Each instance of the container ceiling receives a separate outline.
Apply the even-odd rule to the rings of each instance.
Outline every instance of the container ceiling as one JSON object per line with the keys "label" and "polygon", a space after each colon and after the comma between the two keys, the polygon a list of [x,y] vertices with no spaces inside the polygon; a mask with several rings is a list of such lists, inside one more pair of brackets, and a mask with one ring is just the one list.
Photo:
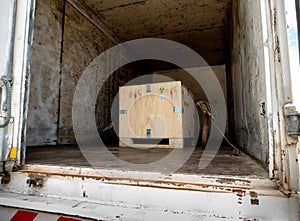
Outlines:
{"label": "container ceiling", "polygon": [[99,18],[110,31],[119,39],[123,42],[129,40],[148,37],[155,37],[173,40],[186,45],[199,53],[210,65],[225,64],[226,41],[228,25],[227,18],[231,0],[138,0],[120,0],[116,1],[106,0],[85,0],[84,3],[87,9]]}

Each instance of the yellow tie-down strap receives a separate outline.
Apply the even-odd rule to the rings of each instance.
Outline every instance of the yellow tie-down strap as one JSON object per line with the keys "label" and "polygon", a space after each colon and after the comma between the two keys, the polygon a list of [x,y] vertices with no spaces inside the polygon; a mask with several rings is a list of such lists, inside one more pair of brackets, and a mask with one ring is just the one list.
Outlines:
{"label": "yellow tie-down strap", "polygon": [[10,152],[10,158],[13,159],[17,158],[17,148],[15,147],[13,147]]}

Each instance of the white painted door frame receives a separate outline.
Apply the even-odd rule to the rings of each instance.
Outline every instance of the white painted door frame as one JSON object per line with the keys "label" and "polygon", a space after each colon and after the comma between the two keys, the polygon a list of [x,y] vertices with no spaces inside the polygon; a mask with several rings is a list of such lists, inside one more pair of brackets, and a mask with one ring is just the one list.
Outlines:
{"label": "white painted door frame", "polygon": [[[287,132],[287,126],[286,111],[294,105],[292,85],[296,83],[292,81],[291,63],[289,47],[289,42],[287,26],[286,2],[279,0],[262,0],[261,4],[262,22],[264,42],[265,62],[267,101],[267,106],[269,133],[269,173],[270,177],[280,181],[281,186],[284,191],[294,192],[295,191],[299,191],[299,179],[297,147],[297,137],[289,136]],[[290,2],[291,0],[286,0]]]}
{"label": "white painted door frame", "polygon": [[[0,10],[0,30],[1,28],[0,35],[2,53],[0,53],[0,59],[2,62],[0,65],[1,75],[7,75],[9,70],[13,76],[12,95],[12,104],[11,123],[6,127],[0,129],[0,137],[1,141],[9,140],[6,142],[1,142],[0,146],[1,152],[0,161],[4,162],[9,159],[16,163],[14,165],[20,165],[24,163],[26,146],[25,142],[26,132],[26,123],[29,89],[29,80],[30,68],[31,50],[33,35],[35,0],[2,0]],[[16,148],[16,154],[10,155],[12,148]],[[5,47],[6,45],[11,45],[14,47]],[[10,48],[13,50],[10,54]],[[8,66],[11,68],[4,68]]]}

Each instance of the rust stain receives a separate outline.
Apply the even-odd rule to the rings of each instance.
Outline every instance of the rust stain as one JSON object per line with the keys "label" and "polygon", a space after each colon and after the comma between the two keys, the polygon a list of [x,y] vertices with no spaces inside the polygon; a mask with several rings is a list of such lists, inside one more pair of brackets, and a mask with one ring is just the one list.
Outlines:
{"label": "rust stain", "polygon": [[251,205],[259,205],[259,200],[255,198],[256,199],[251,199]]}
{"label": "rust stain", "polygon": [[257,198],[258,196],[257,192],[253,191],[250,191],[251,200],[250,198],[251,205],[259,205],[259,199]]}
{"label": "rust stain", "polygon": [[258,197],[258,194],[256,192],[252,191],[250,191],[250,196],[253,197]]}
{"label": "rust stain", "polygon": [[[230,186],[224,189],[224,186],[220,185],[213,184],[191,183],[175,181],[156,181],[141,179],[137,179],[115,178],[110,178],[102,176],[89,175],[75,174],[66,174],[53,172],[39,171],[38,172],[23,170],[19,172],[25,173],[29,173],[39,175],[45,175],[46,177],[57,176],[76,178],[87,179],[94,179],[99,181],[105,184],[124,185],[129,186],[152,187],[157,188],[168,189],[187,190],[191,191],[214,192],[218,192],[222,193],[227,192],[236,193],[236,192],[245,194],[246,190],[250,190],[253,189],[249,187],[235,186]],[[207,188],[212,188],[208,190]],[[211,190],[211,189],[215,189],[216,190]]]}
{"label": "rust stain", "polygon": [[289,183],[288,180],[287,176],[284,177],[284,181],[287,185]]}

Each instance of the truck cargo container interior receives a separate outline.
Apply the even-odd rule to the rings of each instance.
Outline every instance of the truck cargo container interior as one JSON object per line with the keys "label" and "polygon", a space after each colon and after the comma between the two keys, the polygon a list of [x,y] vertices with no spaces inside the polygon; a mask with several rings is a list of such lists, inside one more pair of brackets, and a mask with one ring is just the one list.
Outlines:
{"label": "truck cargo container interior", "polygon": [[[14,220],[29,215],[35,220],[65,219],[80,220],[256,220],[299,220],[299,146],[300,142],[299,83],[300,71],[297,23],[299,0],[120,0],[116,1],[104,0],[2,0],[0,10],[0,206],[0,220]],[[207,136],[202,136],[209,133],[209,142],[205,145]]]}
{"label": "truck cargo container interior", "polygon": [[[188,46],[203,57],[215,73],[222,87],[226,100],[228,117],[226,135],[243,151],[240,156],[234,156],[225,141],[213,162],[204,171],[196,167],[203,150],[197,146],[192,156],[178,172],[197,174],[214,174],[268,177],[269,152],[268,123],[265,108],[266,100],[264,47],[262,28],[261,5],[259,0],[207,0],[201,1],[185,0],[126,0],[118,1],[88,0],[84,1],[70,0],[49,0],[36,2],[32,55],[26,141],[27,145],[26,156],[26,164],[58,165],[63,166],[89,166],[76,144],[72,122],[72,105],[75,88],[85,68],[104,51],[119,43],[140,38],[160,38],[172,40]],[[200,87],[188,77],[188,73],[174,65],[154,60],[145,60],[131,63],[120,68],[106,80],[98,95],[95,112],[99,134],[110,124],[111,106],[119,88],[131,80],[147,74],[158,74],[182,81],[186,87],[190,89],[196,100],[205,99]],[[137,163],[145,163],[158,160],[172,151],[168,149],[154,149],[146,150],[118,147],[118,138],[114,133],[107,131],[102,137],[106,143],[110,144],[110,151],[122,159]],[[115,167],[107,160],[107,169]],[[196,67],[206,72],[207,67]],[[109,62],[115,62],[113,58]]]}

